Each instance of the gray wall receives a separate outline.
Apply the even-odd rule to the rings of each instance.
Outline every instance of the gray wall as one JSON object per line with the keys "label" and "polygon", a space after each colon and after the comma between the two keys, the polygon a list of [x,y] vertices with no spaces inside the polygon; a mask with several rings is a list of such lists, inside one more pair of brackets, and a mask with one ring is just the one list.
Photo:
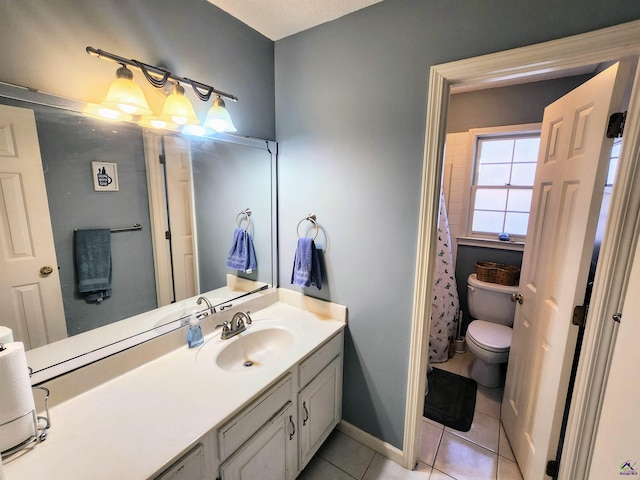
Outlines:
{"label": "gray wall", "polygon": [[498,0],[493,2],[417,0],[387,0],[348,16],[276,42],[276,110],[279,163],[280,286],[291,288],[288,277],[295,248],[295,223],[313,210],[329,238],[324,260],[330,281],[319,291],[310,289],[308,293],[347,305],[350,311],[345,353],[343,417],[348,422],[397,447],[402,448],[416,253],[416,247],[429,69],[432,65],[521,46],[605,27],[640,18],[640,3],[617,0],[607,2]]}
{"label": "gray wall", "polygon": [[447,124],[447,133],[465,132],[473,128],[490,127],[541,122],[544,108],[548,105],[586,81],[594,75],[582,75],[571,77],[491,89],[455,94],[450,97]]}

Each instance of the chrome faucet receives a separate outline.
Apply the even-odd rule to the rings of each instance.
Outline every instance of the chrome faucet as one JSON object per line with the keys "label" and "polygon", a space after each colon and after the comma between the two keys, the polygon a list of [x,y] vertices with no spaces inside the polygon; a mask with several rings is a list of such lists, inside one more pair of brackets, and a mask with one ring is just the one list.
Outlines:
{"label": "chrome faucet", "polygon": [[222,328],[221,339],[225,340],[235,336],[242,332],[246,330],[246,326],[251,324],[252,322],[248,312],[244,312],[240,311],[240,312],[235,313],[231,320],[232,321],[225,321]]}
{"label": "chrome faucet", "polygon": [[216,312],[215,308],[207,298],[203,296],[200,296],[197,300],[197,305],[201,305],[203,301],[205,302],[207,306],[207,310],[208,310],[211,312],[206,315],[215,314]]}

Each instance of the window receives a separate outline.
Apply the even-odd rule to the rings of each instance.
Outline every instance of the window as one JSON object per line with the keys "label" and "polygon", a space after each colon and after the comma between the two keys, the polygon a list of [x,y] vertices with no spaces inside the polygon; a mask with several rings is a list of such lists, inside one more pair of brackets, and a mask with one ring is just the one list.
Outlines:
{"label": "window", "polygon": [[523,240],[526,235],[540,139],[540,132],[513,133],[482,135],[475,135],[475,142],[468,228],[469,236],[496,238],[499,233],[508,233],[512,239]]}

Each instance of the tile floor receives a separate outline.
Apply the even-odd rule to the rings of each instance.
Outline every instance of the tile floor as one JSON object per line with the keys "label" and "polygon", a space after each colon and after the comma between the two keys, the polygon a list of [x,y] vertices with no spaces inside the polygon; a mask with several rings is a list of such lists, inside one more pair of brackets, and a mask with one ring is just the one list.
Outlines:
{"label": "tile floor", "polygon": [[[502,394],[502,389],[489,389],[479,385],[473,423],[469,432],[459,432],[425,418],[422,423],[422,444],[419,464],[414,471],[407,470],[340,432],[335,430],[298,478],[304,480],[452,480],[523,480],[499,419]],[[433,365],[467,377],[473,357],[468,350],[466,354],[457,354],[447,362]]]}

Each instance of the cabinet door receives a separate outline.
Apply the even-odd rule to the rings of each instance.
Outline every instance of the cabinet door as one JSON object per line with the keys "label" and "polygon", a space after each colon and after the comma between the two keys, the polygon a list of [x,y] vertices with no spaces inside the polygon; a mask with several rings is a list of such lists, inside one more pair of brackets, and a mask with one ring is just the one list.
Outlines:
{"label": "cabinet door", "polygon": [[199,444],[158,477],[156,477],[156,480],[205,480],[205,461],[203,445]]}
{"label": "cabinet door", "polygon": [[341,408],[342,370],[341,355],[333,359],[298,395],[298,409],[300,433],[300,469],[303,469],[341,419]]}
{"label": "cabinet door", "polygon": [[296,466],[297,441],[295,419],[295,409],[290,401],[281,411],[220,467],[220,480],[283,480],[294,479],[297,473]]}

